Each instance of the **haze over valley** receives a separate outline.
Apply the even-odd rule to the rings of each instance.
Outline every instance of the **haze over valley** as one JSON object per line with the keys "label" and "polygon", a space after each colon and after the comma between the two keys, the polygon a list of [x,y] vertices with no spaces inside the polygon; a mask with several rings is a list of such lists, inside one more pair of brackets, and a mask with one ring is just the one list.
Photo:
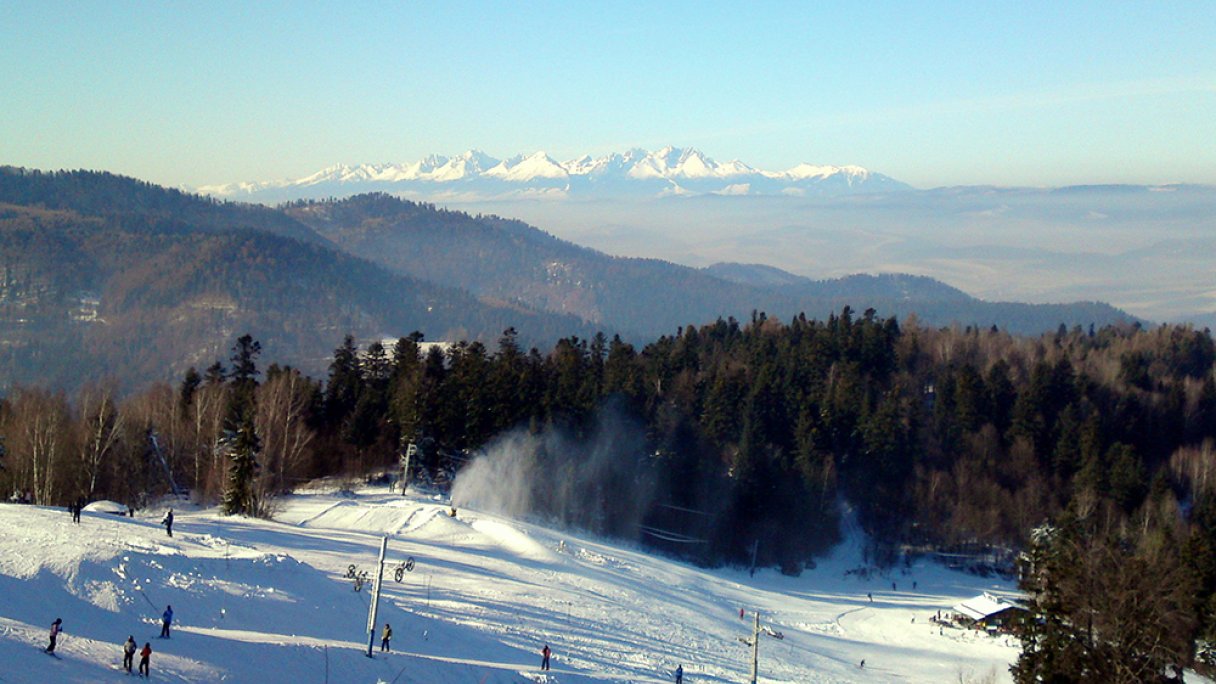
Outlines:
{"label": "haze over valley", "polygon": [[1099,185],[1052,187],[962,186],[919,190],[886,175],[855,166],[801,164],[785,171],[764,171],[737,160],[722,163],[696,149],[669,146],[652,152],[641,150],[557,162],[542,151],[501,160],[475,150],[451,157],[434,155],[413,163],[330,167],[299,179],[202,186],[197,190],[220,198],[268,203],[307,198],[343,197],[365,192],[382,192],[468,211],[522,219],[557,236],[613,255],[662,259],[699,268],[723,261],[765,264],[816,280],[860,273],[899,273],[934,277],[984,300],[1047,303],[1106,301],[1148,321],[1188,321],[1204,327],[1216,321],[1216,271],[1206,267],[1208,256],[1216,253],[1216,187],[1201,185]]}

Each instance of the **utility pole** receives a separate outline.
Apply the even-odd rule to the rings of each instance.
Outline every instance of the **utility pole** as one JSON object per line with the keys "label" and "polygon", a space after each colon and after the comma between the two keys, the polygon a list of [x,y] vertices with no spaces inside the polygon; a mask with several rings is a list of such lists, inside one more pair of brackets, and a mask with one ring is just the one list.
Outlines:
{"label": "utility pole", "polygon": [[369,614],[367,627],[369,635],[368,649],[366,655],[369,659],[373,657],[373,647],[378,616],[378,605],[380,594],[388,537],[386,534],[382,539],[382,543],[379,556],[371,604],[369,608]]}
{"label": "utility pole", "polygon": [[409,475],[412,456],[416,454],[417,448],[413,442],[409,442],[404,454],[401,458],[402,468],[402,479],[401,495],[406,495],[409,482]]}
{"label": "utility pole", "polygon": [[751,669],[750,684],[757,684],[758,672],[758,648],[760,631],[759,618],[759,611],[756,611],[755,614],[752,641],[752,652]]}
{"label": "utility pole", "polygon": [[[757,684],[758,678],[758,650],[759,638],[762,632],[760,624],[760,616],[757,610],[754,615],[753,632],[750,640],[739,636],[740,641],[752,647],[751,670],[749,684]],[[784,638],[782,633],[774,630],[766,625],[763,629],[763,634],[773,638],[780,639]]]}

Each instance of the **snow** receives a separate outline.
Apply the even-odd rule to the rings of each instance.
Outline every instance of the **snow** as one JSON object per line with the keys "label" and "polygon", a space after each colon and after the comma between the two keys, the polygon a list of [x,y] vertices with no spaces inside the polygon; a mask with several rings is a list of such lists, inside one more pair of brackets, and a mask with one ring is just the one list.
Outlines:
{"label": "snow", "polygon": [[848,177],[865,174],[866,170],[856,166],[841,167],[829,165],[814,165],[803,163],[785,172],[786,176],[792,179],[820,179],[842,174]]}
{"label": "snow", "polygon": [[101,500],[89,503],[82,508],[82,512],[90,512],[107,513],[117,515],[128,515],[128,507],[117,502],[106,500]]}
{"label": "snow", "polygon": [[974,620],[979,620],[1016,606],[1000,597],[985,593],[979,596],[974,597],[953,606],[952,610]]}
{"label": "snow", "polygon": [[545,152],[541,151],[526,157],[520,156],[502,162],[484,172],[484,176],[495,177],[508,181],[524,182],[538,178],[566,178],[569,174],[565,168],[551,158]]}
{"label": "snow", "polygon": [[[381,488],[299,494],[282,499],[274,521],[229,517],[173,501],[176,517],[172,539],[159,524],[164,508],[128,518],[86,510],[79,525],[62,509],[0,503],[0,661],[2,682],[125,682],[117,666],[127,634],[153,645],[152,674],[159,682],[296,681],[479,683],[671,682],[673,668],[682,663],[688,683],[746,681],[751,650],[738,639],[750,636],[754,610],[760,612],[762,625],[785,638],[760,637],[760,682],[954,681],[991,674],[1003,682],[1018,651],[1014,640],[929,623],[929,617],[981,592],[1009,596],[1009,584],[956,573],[924,561],[886,573],[863,567],[857,533],[814,569],[792,578],[770,570],[702,569],[624,544],[462,508],[453,516],[446,500],[413,493],[407,498]],[[390,538],[378,623],[394,626],[393,652],[366,658],[369,587],[355,593],[346,566],[372,572],[383,534]],[[54,618],[65,620],[55,659],[39,653]],[[171,603],[177,620],[171,640],[157,640],[161,612]],[[546,642],[554,650],[552,671],[539,673],[540,649]],[[391,571],[410,556],[417,564],[398,584]]]}
{"label": "snow", "polygon": [[[696,149],[667,146],[653,152],[637,149],[595,157],[585,155],[566,162],[558,162],[542,151],[499,160],[473,149],[454,157],[432,155],[414,163],[347,166],[337,164],[296,180],[202,186],[197,191],[217,196],[252,195],[262,191],[314,187],[329,184],[363,184],[372,187],[385,184],[405,189],[418,185],[481,181],[521,185],[538,182],[547,189],[555,180],[584,179],[627,181],[730,181],[729,188],[763,180],[770,183],[817,184],[827,181],[839,182],[848,188],[871,180],[871,173],[862,167],[801,164],[787,171],[777,172],[756,169],[738,160],[719,163]],[[728,191],[719,194],[738,194]]]}

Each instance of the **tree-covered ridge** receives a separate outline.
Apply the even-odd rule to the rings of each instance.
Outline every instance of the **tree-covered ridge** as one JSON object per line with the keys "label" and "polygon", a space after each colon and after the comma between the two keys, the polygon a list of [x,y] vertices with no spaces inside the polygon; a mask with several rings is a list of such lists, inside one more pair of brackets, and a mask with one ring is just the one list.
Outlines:
{"label": "tree-covered ridge", "polygon": [[599,327],[653,338],[680,324],[730,317],[743,318],[755,308],[786,319],[800,313],[823,318],[847,305],[904,317],[914,313],[930,324],[947,325],[954,321],[986,327],[994,324],[1011,331],[1034,334],[1055,328],[1061,322],[1071,325],[1103,325],[1132,320],[1130,316],[1106,304],[1090,302],[1044,305],[981,301],[931,279],[908,276],[855,276],[818,282],[786,273],[787,284],[765,284],[729,268],[696,269],[656,259],[616,257],[568,243],[523,223],[492,216],[475,216],[381,194],[369,194],[338,200],[296,202],[283,206],[284,211],[354,254],[413,277],[455,285],[481,296],[522,303],[543,310],[573,314]]}
{"label": "tree-covered ridge", "polygon": [[[1100,304],[1037,306],[976,302],[946,288],[945,299],[905,295],[943,290],[907,277],[812,283],[798,292],[727,282],[705,271],[654,260],[612,257],[559,240],[519,221],[448,211],[383,195],[366,195],[342,201],[301,202],[276,209],[217,201],[107,173],[82,171],[45,172],[3,167],[0,171],[0,386],[30,381],[68,389],[112,375],[128,388],[181,373],[185,367],[218,354],[234,330],[249,330],[279,359],[316,374],[323,370],[329,337],[348,330],[361,339],[396,336],[413,329],[427,329],[435,339],[477,339],[488,345],[506,327],[514,327],[526,343],[547,346],[562,336],[604,330],[634,341],[658,335],[686,322],[745,316],[755,308],[788,318],[799,312],[823,315],[857,301],[846,293],[854,285],[885,315],[918,311],[928,322],[958,320],[1040,331],[1062,322],[1084,325],[1122,320],[1122,313]],[[882,292],[904,293],[884,300]]]}
{"label": "tree-covered ridge", "polygon": [[[647,458],[640,462],[659,475],[672,463],[688,468],[668,498],[688,501],[691,492],[730,492],[733,524],[724,538],[747,543],[769,525],[775,540],[761,546],[763,559],[794,566],[834,539],[838,495],[857,507],[863,527],[880,539],[942,545],[968,543],[1020,546],[1029,529],[1079,500],[1131,516],[1165,483],[1181,502],[1195,485],[1175,472],[1216,435],[1216,392],[1211,335],[1185,327],[1066,330],[1038,338],[1017,338],[994,330],[907,328],[869,312],[857,318],[848,308],[822,322],[799,317],[786,324],[758,313],[746,326],[729,319],[662,337],[639,350],[617,337],[563,338],[548,352],[524,352],[511,329],[492,352],[479,341],[420,351],[420,335],[400,339],[392,350],[375,344],[361,351],[350,336],[334,353],[313,427],[335,457],[324,470],[391,461],[403,439],[426,443],[426,465],[437,472],[512,428],[565,430],[577,438],[589,435],[607,404],[644,427]],[[724,541],[715,558],[737,558],[740,551]],[[789,533],[800,520],[823,536]]]}
{"label": "tree-covered ridge", "polygon": [[405,277],[317,242],[304,242],[266,231],[236,227],[224,230],[199,228],[155,215],[105,213],[96,215],[0,204],[0,356],[0,385],[36,382],[50,387],[71,387],[113,376],[130,388],[179,375],[189,366],[221,353],[232,330],[248,330],[283,357],[315,374],[323,371],[329,345],[326,339],[346,329],[365,337],[426,327],[457,338],[518,325],[536,339],[552,339],[582,326],[574,319],[482,302],[463,292]]}
{"label": "tree-covered ridge", "polygon": [[257,230],[316,244],[325,244],[311,229],[278,211],[262,206],[221,201],[105,172],[79,170],[48,172],[11,167],[0,167],[0,203],[71,212],[84,216],[107,217],[127,230],[159,233],[216,232],[239,230]]}

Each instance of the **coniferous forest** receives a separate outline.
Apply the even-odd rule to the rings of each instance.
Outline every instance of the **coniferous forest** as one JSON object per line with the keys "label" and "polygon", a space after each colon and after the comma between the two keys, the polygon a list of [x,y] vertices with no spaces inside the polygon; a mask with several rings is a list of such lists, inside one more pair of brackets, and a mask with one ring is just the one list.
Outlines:
{"label": "coniferous forest", "polygon": [[562,435],[534,452],[538,476],[560,481],[593,456],[601,463],[564,498],[536,496],[532,514],[602,534],[624,537],[705,565],[757,565],[796,574],[858,526],[873,540],[872,559],[881,566],[920,552],[967,560],[974,572],[1019,572],[1032,605],[1054,619],[1032,622],[1015,673],[1021,681],[1051,681],[1052,672],[1084,672],[1118,681],[1143,681],[1170,665],[1189,662],[1195,640],[1216,634],[1216,347],[1209,332],[1183,326],[1076,328],[1028,339],[992,329],[926,327],[844,309],[826,320],[753,318],[682,328],[639,349],[619,338],[561,339],[551,350],[523,349],[509,328],[492,350],[478,342],[427,346],[423,334],[361,346],[349,335],[335,347],[327,378],[312,378],[262,358],[261,344],[246,334],[235,342],[228,358],[125,398],[103,382],[86,385],[72,397],[35,387],[17,387],[0,404],[3,490],[44,505],[105,498],[135,505],[176,485],[235,514],[272,515],[276,496],[313,477],[361,478],[395,468],[408,442],[419,446],[412,479],[442,489],[458,469],[509,435]]}

